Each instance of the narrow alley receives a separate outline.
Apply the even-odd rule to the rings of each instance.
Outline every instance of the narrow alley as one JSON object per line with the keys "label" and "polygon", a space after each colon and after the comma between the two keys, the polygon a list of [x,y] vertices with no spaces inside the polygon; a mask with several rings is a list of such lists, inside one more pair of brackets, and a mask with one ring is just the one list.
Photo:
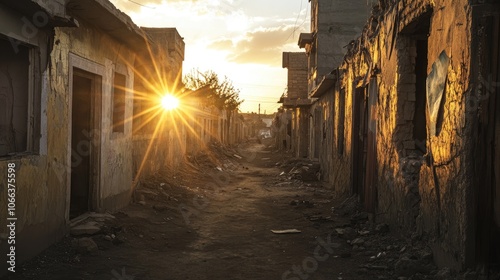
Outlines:
{"label": "narrow alley", "polygon": [[43,279],[141,279],[330,280],[365,279],[418,280],[500,280],[500,97],[500,0],[286,0],[264,1],[220,0],[0,0],[0,273],[0,280]]}
{"label": "narrow alley", "polygon": [[[377,225],[371,222],[367,213],[358,212],[354,199],[332,200],[322,183],[313,180],[314,164],[304,160],[293,160],[254,140],[239,147],[232,156],[227,150],[220,159],[204,154],[193,159],[193,165],[165,180],[160,177],[141,183],[134,203],[115,214],[92,214],[72,228],[70,236],[19,268],[18,273],[4,279],[261,279],[392,279],[417,274],[426,279],[426,275],[440,273],[431,264],[431,251],[417,250],[419,241],[398,239],[385,224]],[[294,229],[301,232],[287,234],[273,233],[272,230],[287,230]]]}

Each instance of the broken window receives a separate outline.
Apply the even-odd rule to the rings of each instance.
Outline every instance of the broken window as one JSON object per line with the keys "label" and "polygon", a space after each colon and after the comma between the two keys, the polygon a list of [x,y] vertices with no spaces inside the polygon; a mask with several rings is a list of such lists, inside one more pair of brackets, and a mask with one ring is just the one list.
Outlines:
{"label": "broken window", "polygon": [[125,114],[125,100],[126,78],[124,74],[115,73],[114,79],[113,96],[113,132],[124,132]]}
{"label": "broken window", "polygon": [[0,38],[0,156],[9,156],[25,152],[34,152],[34,126],[36,119],[35,114],[36,110],[33,105],[34,100],[39,101],[39,99],[33,97],[34,86],[35,84],[34,77],[35,63],[34,59],[35,55],[34,48],[26,45],[19,45],[16,50],[6,38]]}

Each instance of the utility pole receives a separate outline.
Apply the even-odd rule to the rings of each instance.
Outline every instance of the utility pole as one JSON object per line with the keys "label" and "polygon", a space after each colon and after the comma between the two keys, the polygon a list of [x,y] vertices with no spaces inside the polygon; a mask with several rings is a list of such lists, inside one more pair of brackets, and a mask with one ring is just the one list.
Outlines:
{"label": "utility pole", "polygon": [[258,108],[258,112],[259,120],[260,118],[261,105],[259,102]]}

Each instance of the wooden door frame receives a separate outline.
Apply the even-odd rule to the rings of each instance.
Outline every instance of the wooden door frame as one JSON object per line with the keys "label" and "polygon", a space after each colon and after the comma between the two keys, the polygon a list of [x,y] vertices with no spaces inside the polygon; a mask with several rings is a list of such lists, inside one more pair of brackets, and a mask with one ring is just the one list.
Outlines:
{"label": "wooden door frame", "polygon": [[[90,78],[92,82],[91,119],[92,128],[90,132],[92,145],[94,148],[91,152],[91,174],[90,183],[91,191],[89,194],[89,211],[98,210],[102,204],[100,195],[102,182],[101,169],[101,144],[103,141],[104,133],[102,133],[102,95],[104,88],[105,67],[102,65],[69,52],[68,79],[69,94],[68,123],[68,131],[67,160],[68,166],[67,171],[67,186],[65,218],[68,224],[70,220],[71,186],[71,175],[72,129],[73,83],[73,78],[75,74],[86,78]],[[87,72],[88,74],[82,73],[81,71]]]}

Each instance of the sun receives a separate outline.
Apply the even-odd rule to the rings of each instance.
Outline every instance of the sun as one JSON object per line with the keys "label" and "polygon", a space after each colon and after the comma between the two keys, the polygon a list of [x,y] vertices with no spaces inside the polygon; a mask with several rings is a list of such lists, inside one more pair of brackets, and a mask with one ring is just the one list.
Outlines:
{"label": "sun", "polygon": [[173,110],[179,107],[179,99],[174,96],[170,94],[166,94],[166,95],[162,97],[161,102],[161,106],[166,110]]}

